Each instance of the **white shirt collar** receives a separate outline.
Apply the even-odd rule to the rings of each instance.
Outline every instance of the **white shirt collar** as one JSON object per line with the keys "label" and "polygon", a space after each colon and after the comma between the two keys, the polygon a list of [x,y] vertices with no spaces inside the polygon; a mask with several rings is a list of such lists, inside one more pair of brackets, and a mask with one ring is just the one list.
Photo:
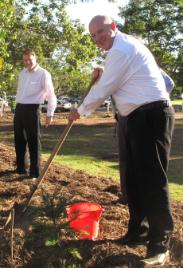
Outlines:
{"label": "white shirt collar", "polygon": [[37,64],[33,70],[29,71],[28,68],[24,68],[25,71],[28,72],[36,72],[38,70],[39,66],[39,64]]}

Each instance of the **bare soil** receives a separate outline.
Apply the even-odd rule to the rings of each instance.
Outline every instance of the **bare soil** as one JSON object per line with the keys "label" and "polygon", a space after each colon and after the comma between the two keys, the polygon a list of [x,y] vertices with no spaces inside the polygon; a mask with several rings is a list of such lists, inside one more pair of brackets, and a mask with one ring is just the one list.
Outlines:
{"label": "bare soil", "polygon": [[[52,193],[57,188],[61,186],[60,195],[67,197],[74,195],[82,201],[98,202],[104,209],[100,221],[98,238],[94,241],[84,239],[70,238],[64,240],[64,247],[68,247],[75,246],[79,251],[82,258],[76,262],[77,267],[87,268],[91,267],[95,268],[99,267],[104,268],[137,267],[144,267],[140,260],[146,253],[146,247],[142,245],[131,248],[120,244],[118,240],[126,233],[129,215],[127,206],[119,204],[115,205],[111,202],[118,198],[119,192],[119,184],[110,178],[93,176],[87,174],[81,171],[76,171],[65,167],[52,164],[43,182],[42,186],[47,192]],[[13,172],[15,168],[15,157],[14,148],[0,142],[0,239],[0,267],[4,268],[9,267],[31,267],[35,268],[50,267],[70,267],[56,264],[52,266],[47,266],[47,261],[50,256],[50,249],[44,245],[40,238],[30,239],[36,236],[32,228],[35,222],[40,222],[43,220],[37,212],[36,217],[32,217],[30,213],[26,212],[21,219],[15,221],[14,234],[14,262],[12,266],[11,262],[10,239],[10,228],[2,229],[5,223],[11,208],[15,203],[24,204],[34,184],[33,181],[24,175],[19,175]],[[163,267],[183,267],[183,201],[173,201],[172,206],[175,225],[171,240],[170,262]],[[40,188],[36,193],[29,209],[32,211],[40,208],[43,204]],[[97,123],[93,121],[89,123]]]}

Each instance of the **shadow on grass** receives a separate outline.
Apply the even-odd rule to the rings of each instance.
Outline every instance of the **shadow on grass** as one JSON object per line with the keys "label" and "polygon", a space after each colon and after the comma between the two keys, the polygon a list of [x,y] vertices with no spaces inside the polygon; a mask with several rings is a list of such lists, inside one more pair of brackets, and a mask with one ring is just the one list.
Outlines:
{"label": "shadow on grass", "polygon": [[[109,161],[114,162],[118,159],[117,144],[117,138],[114,134],[114,126],[103,125],[81,126],[76,125],[72,128],[63,145],[61,149],[62,153],[60,154],[69,155],[87,155],[95,157],[96,159],[105,160]],[[52,131],[43,130],[42,140],[43,144],[44,151],[48,152],[53,149],[55,145],[63,131],[64,128],[60,126],[52,126]]]}
{"label": "shadow on grass", "polygon": [[[117,170],[118,168],[118,156],[117,137],[113,134],[115,134],[115,127],[110,125],[94,125],[90,126],[76,125],[71,129],[71,131],[61,149],[59,155],[70,155],[74,154],[76,156],[91,156],[98,160],[112,162],[110,167]],[[171,152],[171,156],[168,175],[169,173],[170,182],[178,184],[183,184],[182,178],[183,176],[183,172],[182,168],[183,164],[183,154],[182,150],[183,146],[183,126],[181,129],[179,124],[179,127],[175,129],[173,137],[172,147]],[[49,153],[53,148],[59,137],[58,133],[62,133],[64,126],[52,126],[52,131],[50,132],[47,130],[43,132],[43,148]],[[62,128],[62,131],[59,130]]]}
{"label": "shadow on grass", "polygon": [[[111,162],[111,169],[118,169],[118,154],[117,137],[115,133],[115,124],[107,123],[98,123],[93,125],[89,125],[77,124],[73,126],[64,143],[60,150],[58,155],[72,156],[73,155],[83,157],[87,156],[94,157],[98,162],[98,160]],[[183,176],[183,168],[182,170],[183,162],[183,126],[182,121],[176,120],[175,130],[174,132],[171,153],[171,158],[169,168],[169,178],[171,182],[178,184],[183,184],[182,178]],[[60,136],[61,136],[66,125],[53,125],[48,128],[42,128],[42,152],[50,154],[55,146]],[[13,141],[13,134],[11,126],[0,126],[0,137],[3,142],[14,146]]]}
{"label": "shadow on grass", "polygon": [[169,164],[169,168],[168,173],[169,182],[181,185],[183,185],[183,167],[182,169],[183,165],[183,157],[179,158],[181,159],[176,159],[170,160]]}

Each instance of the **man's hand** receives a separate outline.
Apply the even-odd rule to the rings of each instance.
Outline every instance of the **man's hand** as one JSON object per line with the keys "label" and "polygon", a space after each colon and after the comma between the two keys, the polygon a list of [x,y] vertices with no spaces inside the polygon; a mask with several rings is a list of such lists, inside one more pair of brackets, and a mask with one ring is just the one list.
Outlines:
{"label": "man's hand", "polygon": [[72,108],[68,117],[69,122],[70,121],[74,121],[80,118],[80,114],[78,112],[76,108]]}
{"label": "man's hand", "polygon": [[50,127],[50,125],[53,121],[53,117],[50,116],[49,118],[47,115],[45,125],[46,129],[49,125]]}
{"label": "man's hand", "polygon": [[95,67],[92,73],[92,80],[95,81],[99,80],[102,75],[103,71],[103,68],[99,67],[96,68]]}

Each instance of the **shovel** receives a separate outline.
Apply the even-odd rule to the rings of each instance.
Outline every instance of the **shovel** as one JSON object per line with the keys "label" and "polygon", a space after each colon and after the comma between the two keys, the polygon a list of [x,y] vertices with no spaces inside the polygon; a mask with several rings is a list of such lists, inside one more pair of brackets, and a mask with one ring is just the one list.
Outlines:
{"label": "shovel", "polygon": [[[73,125],[74,121],[72,120],[73,121],[69,121],[63,132],[53,150],[44,167],[39,177],[36,181],[36,183],[30,192],[24,207],[23,209],[20,209],[20,205],[16,204],[16,202],[14,203],[15,215],[18,215],[16,218],[20,216],[24,213],[25,213],[29,206],[36,192],[39,188],[42,183],[53,160],[56,155],[60,149],[64,142]],[[79,104],[78,107],[82,104],[83,101],[86,96],[97,79],[92,79],[89,85],[85,94]],[[11,220],[11,211],[4,226],[4,230],[10,222]]]}

